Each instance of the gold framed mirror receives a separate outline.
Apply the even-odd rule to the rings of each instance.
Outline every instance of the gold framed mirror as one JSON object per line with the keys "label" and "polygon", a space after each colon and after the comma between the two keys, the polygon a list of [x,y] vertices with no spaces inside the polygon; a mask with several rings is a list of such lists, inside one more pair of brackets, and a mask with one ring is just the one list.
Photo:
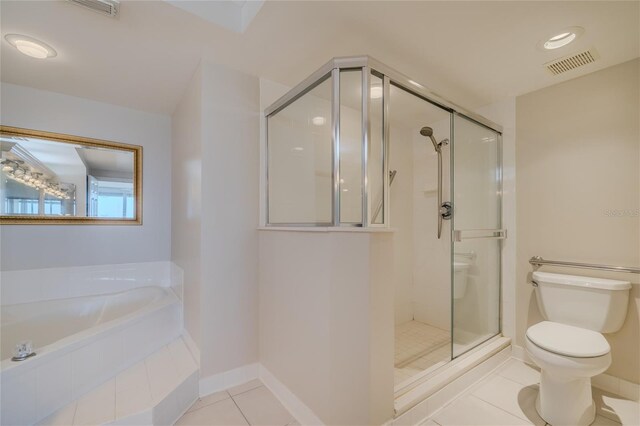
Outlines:
{"label": "gold framed mirror", "polygon": [[0,225],[43,224],[142,225],[142,147],[134,145],[56,133],[5,126],[0,126]]}

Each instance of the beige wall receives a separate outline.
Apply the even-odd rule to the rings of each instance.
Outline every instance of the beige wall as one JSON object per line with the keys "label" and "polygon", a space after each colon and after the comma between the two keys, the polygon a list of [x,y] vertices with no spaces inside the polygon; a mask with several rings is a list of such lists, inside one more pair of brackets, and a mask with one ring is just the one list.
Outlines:
{"label": "beige wall", "polygon": [[171,236],[170,231],[171,210],[170,171],[172,166],[170,157],[171,127],[170,117],[136,110],[87,99],[10,84],[2,82],[0,106],[2,113],[1,124],[5,125],[89,137],[143,146],[143,224],[139,226],[111,226],[95,225],[69,226],[47,225],[30,226],[18,225],[2,225],[0,244],[1,270],[13,270],[157,261],[168,260],[170,255]]}
{"label": "beige wall", "polygon": [[185,325],[200,349],[201,373],[202,378],[258,362],[258,246],[259,118],[259,79],[216,64],[203,62],[193,78],[173,116],[174,122],[172,149],[175,166],[172,178],[175,197],[172,220],[173,241],[172,260],[184,269]]}
{"label": "beige wall", "polygon": [[304,231],[260,231],[260,363],[312,410],[324,424],[337,425],[382,424],[393,416],[393,285],[392,233]]}
{"label": "beige wall", "polygon": [[201,377],[226,371],[258,361],[258,228],[259,137],[259,80],[255,77],[213,63],[205,63],[203,69],[202,199],[203,223],[201,236],[202,258],[202,313],[203,337],[202,352],[211,355],[208,359],[202,358]]}
{"label": "beige wall", "polygon": [[[529,281],[531,270],[528,260],[534,254],[551,259],[634,266],[640,265],[640,169],[639,90],[640,60],[635,60],[518,97],[516,106],[517,120],[516,166],[517,170],[517,264],[516,269],[517,329],[516,344],[522,346],[527,327],[541,320]],[[594,271],[565,269],[561,272],[632,280],[634,284],[626,322],[618,333],[606,336],[612,347],[613,362],[607,373],[636,383],[640,383],[640,293],[637,275],[610,274]]]}
{"label": "beige wall", "polygon": [[200,307],[201,263],[200,247],[201,233],[201,136],[202,132],[201,111],[202,71],[198,67],[172,117],[172,135],[171,156],[173,164],[172,171],[172,188],[173,200],[171,212],[171,260],[184,270],[183,300],[184,304],[184,326],[197,345],[201,345]]}

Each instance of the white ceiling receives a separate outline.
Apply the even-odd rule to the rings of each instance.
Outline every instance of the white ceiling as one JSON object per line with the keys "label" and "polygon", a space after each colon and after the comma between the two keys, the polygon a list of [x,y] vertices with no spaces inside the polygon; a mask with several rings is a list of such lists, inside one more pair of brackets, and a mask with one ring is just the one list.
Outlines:
{"label": "white ceiling", "polygon": [[[0,8],[2,34],[21,33],[41,39],[57,49],[58,57],[44,61],[32,59],[20,54],[2,39],[0,79],[6,82],[69,94],[154,112],[172,113],[201,57],[288,85],[294,85],[332,57],[368,54],[406,74],[452,101],[473,108],[511,96],[525,93],[635,58],[640,56],[640,1],[580,1],[442,2],[358,1],[354,2],[266,1],[244,33],[235,32],[164,1],[122,1],[118,19],[108,18],[65,1],[1,1]],[[594,46],[602,57],[595,63],[556,77],[550,75],[543,66],[547,61]],[[583,26],[585,34],[571,45],[554,51],[541,51],[535,46],[542,38],[569,26]]]}
{"label": "white ceiling", "polygon": [[208,21],[239,33],[243,33],[264,4],[264,0],[239,0],[217,1],[187,0],[164,0],[169,3],[188,12],[198,16]]}
{"label": "white ceiling", "polygon": [[56,176],[64,176],[75,175],[82,176],[86,174],[86,169],[84,164],[76,152],[77,145],[61,143],[52,141],[35,138],[25,138],[18,143],[34,157],[50,170],[54,172]]}
{"label": "white ceiling", "polygon": [[105,172],[112,176],[132,177],[134,165],[132,152],[126,151],[122,151],[118,150],[82,147],[76,151],[86,166],[90,174],[94,174],[100,172]]}

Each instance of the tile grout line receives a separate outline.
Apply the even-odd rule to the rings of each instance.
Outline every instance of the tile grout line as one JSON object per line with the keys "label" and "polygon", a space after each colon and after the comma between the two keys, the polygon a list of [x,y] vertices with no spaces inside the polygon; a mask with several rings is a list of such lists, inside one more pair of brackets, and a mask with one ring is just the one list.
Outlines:
{"label": "tile grout line", "polygon": [[[503,408],[498,406],[475,395],[471,394],[469,396],[479,400],[498,409],[503,412],[513,417],[526,421],[530,425],[534,426],[536,425],[532,421],[527,418],[522,418],[522,417],[518,415],[508,411]],[[543,421],[545,420],[540,417]],[[546,425],[546,420],[545,423]]]}
{"label": "tile grout line", "polygon": [[[251,424],[245,415],[242,410],[238,405],[234,398],[234,396],[231,396],[231,399],[247,423],[248,425],[252,425]],[[239,393],[238,395],[240,395]]]}
{"label": "tile grout line", "polygon": [[265,387],[265,385],[261,382],[260,382],[261,384],[253,388],[249,389],[246,390],[241,392],[234,395],[231,395],[227,390],[227,393],[229,393],[230,397],[233,398],[236,396],[238,396],[246,393],[256,389],[260,387]]}
{"label": "tile grout line", "polygon": [[[519,386],[523,386],[523,389],[532,386],[538,386],[538,393],[539,391],[539,382],[533,385],[527,385],[523,384],[504,376],[499,373],[505,370],[502,368],[499,370],[495,369],[493,375],[485,378],[487,381],[496,377],[499,377],[506,380]],[[509,414],[516,417],[526,421],[530,422],[530,424],[535,425],[532,421],[527,418],[523,418],[519,415],[510,412],[486,400],[479,396],[474,395],[472,391],[469,396],[472,396]],[[540,417],[536,409],[536,414],[546,423],[546,421]],[[505,366],[506,362],[501,365],[501,366]]]}
{"label": "tile grout line", "polygon": [[426,420],[431,420],[437,423],[434,419],[438,415],[442,413],[445,409],[451,406],[458,401],[462,400],[465,397],[469,396],[473,396],[473,392],[479,388],[487,381],[496,376],[508,362],[510,358],[505,361],[501,363],[492,370],[484,375],[479,379],[466,388],[452,399],[446,402],[439,408],[430,415]]}
{"label": "tile grout line", "polygon": [[232,399],[231,395],[225,390],[223,391],[218,391],[227,393],[228,396],[226,398],[207,404],[200,407],[196,409],[189,411],[190,408],[199,401],[201,400],[200,396],[189,408],[183,415],[183,416],[187,414],[193,413],[202,409],[222,402],[227,400],[228,399]]}

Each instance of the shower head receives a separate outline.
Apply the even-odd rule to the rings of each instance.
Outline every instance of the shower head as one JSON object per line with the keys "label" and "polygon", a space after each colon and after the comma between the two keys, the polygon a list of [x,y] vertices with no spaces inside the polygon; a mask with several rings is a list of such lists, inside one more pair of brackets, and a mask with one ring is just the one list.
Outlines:
{"label": "shower head", "polygon": [[431,137],[433,134],[433,129],[430,127],[424,127],[420,130],[420,134],[427,137]]}
{"label": "shower head", "polygon": [[441,151],[441,147],[433,136],[433,129],[430,127],[423,127],[420,131],[421,136],[429,137],[431,140],[436,151],[436,152],[440,152]]}

